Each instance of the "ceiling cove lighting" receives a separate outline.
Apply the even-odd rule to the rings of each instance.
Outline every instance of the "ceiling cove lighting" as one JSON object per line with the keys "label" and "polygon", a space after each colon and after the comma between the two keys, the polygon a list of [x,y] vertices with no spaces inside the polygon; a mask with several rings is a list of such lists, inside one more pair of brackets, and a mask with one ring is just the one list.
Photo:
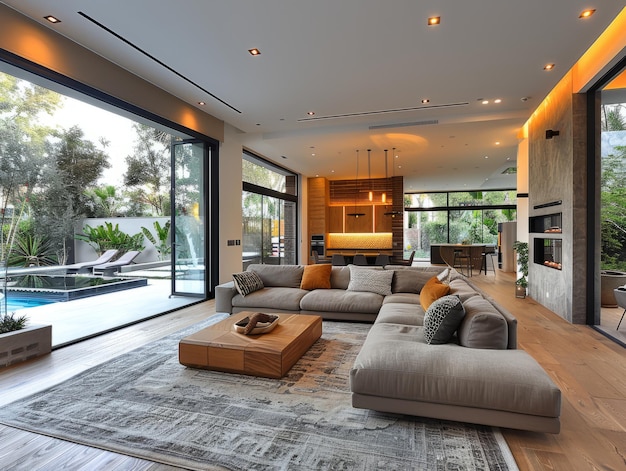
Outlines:
{"label": "ceiling cove lighting", "polygon": [[588,9],[583,11],[582,11],[578,18],[580,18],[582,19],[591,17],[595,12],[597,10],[593,9]]}
{"label": "ceiling cove lighting", "polygon": [[356,164],[355,187],[355,194],[354,211],[351,213],[347,213],[347,216],[358,218],[361,216],[365,216],[365,213],[359,212],[357,212],[357,198],[359,191],[357,191],[358,189],[358,180],[359,158],[359,150],[356,150]]}
{"label": "ceiling cove lighting", "polygon": [[439,16],[434,16],[436,17],[429,17],[427,22],[428,26],[432,26],[439,25],[441,21],[441,20]]}
{"label": "ceiling cove lighting", "polygon": [[248,50],[248,52],[253,56],[257,56],[261,54],[260,50],[256,48],[253,48]]}
{"label": "ceiling cove lighting", "polygon": [[55,24],[59,23],[62,21],[52,15],[48,15],[43,17],[45,19],[49,22]]}

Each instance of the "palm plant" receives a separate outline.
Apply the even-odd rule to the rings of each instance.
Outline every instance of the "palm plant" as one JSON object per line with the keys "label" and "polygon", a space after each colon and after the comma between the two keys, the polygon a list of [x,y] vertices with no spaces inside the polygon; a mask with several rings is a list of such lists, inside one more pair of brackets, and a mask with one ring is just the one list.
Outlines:
{"label": "palm plant", "polygon": [[141,251],[145,248],[143,242],[144,236],[142,232],[136,234],[132,236],[119,229],[119,224],[114,225],[110,222],[106,222],[102,225],[92,227],[87,224],[84,226],[82,234],[76,234],[74,238],[85,242],[92,246],[100,256],[107,250],[112,249],[118,249],[122,254],[128,251],[133,250]]}
{"label": "palm plant", "polygon": [[166,256],[171,253],[171,246],[168,241],[169,237],[171,222],[168,220],[162,227],[158,221],[154,221],[153,225],[157,236],[156,238],[149,229],[145,227],[141,227],[142,231],[145,236],[154,246],[158,254],[159,260],[165,260]]}

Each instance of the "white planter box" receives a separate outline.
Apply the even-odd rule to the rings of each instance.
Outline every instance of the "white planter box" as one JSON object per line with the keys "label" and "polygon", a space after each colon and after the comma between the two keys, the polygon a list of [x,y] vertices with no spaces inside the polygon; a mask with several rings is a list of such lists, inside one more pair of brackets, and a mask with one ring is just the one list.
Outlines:
{"label": "white planter box", "polygon": [[0,334],[0,368],[31,359],[51,352],[52,330],[52,325],[30,325],[23,329],[16,331],[3,334]]}

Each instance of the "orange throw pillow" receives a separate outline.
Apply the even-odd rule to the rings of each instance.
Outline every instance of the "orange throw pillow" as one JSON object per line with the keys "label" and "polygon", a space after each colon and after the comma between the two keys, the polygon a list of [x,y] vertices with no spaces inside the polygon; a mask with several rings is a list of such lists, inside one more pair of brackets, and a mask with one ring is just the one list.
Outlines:
{"label": "orange throw pillow", "polygon": [[450,286],[442,283],[437,277],[438,276],[434,276],[428,280],[420,292],[420,302],[425,312],[433,302],[438,299],[448,294],[450,290]]}
{"label": "orange throw pillow", "polygon": [[330,289],[331,286],[330,279],[332,268],[332,264],[316,264],[305,266],[301,282],[300,288],[305,290],[322,289]]}

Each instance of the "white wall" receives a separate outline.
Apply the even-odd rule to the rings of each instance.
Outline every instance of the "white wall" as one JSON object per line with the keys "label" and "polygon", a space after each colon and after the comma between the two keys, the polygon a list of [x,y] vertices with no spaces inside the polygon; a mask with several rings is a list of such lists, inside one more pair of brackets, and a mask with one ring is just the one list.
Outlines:
{"label": "white wall", "polygon": [[224,141],[220,146],[219,175],[219,283],[232,280],[232,274],[242,270],[242,245],[227,246],[227,241],[231,239],[242,240],[242,168],[243,136],[236,128],[226,124],[224,130],[225,136]]}

